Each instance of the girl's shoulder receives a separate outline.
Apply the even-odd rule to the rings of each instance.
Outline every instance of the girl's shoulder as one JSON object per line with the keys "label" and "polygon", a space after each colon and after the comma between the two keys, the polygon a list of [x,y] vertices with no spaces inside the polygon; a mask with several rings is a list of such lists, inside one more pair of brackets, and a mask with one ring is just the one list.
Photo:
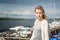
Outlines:
{"label": "girl's shoulder", "polygon": [[43,22],[49,22],[45,19],[43,19]]}
{"label": "girl's shoulder", "polygon": [[43,24],[47,24],[48,22],[45,18],[43,21]]}

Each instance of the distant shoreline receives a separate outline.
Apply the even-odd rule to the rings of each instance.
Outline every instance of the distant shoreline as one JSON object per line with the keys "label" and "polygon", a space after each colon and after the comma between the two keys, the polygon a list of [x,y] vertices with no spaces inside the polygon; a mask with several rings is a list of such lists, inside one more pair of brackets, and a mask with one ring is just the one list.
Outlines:
{"label": "distant shoreline", "polygon": [[26,18],[0,18],[0,20],[29,20]]}
{"label": "distant shoreline", "polygon": [[[28,20],[28,18],[0,18],[0,20]],[[60,18],[55,18],[55,20],[56,20],[60,20]],[[54,19],[49,18],[51,19],[48,20],[54,20]]]}

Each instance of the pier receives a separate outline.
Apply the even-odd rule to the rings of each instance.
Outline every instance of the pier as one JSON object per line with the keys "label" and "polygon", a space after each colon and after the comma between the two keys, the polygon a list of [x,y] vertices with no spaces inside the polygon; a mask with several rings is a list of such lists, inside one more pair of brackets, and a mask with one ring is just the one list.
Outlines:
{"label": "pier", "polygon": [[30,40],[30,38],[26,38],[14,37],[0,37],[0,40]]}

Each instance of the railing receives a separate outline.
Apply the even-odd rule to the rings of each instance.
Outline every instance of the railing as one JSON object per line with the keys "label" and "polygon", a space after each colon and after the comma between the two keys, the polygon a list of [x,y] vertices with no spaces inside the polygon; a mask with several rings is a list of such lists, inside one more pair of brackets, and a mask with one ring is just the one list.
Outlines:
{"label": "railing", "polygon": [[0,40],[30,40],[30,38],[26,38],[16,37],[0,37]]}

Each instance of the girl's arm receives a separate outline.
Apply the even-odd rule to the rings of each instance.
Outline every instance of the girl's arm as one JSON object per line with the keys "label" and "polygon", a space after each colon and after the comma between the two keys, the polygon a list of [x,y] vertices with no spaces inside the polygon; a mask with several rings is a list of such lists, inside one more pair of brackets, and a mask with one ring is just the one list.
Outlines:
{"label": "girl's arm", "polygon": [[49,22],[45,21],[44,20],[43,27],[42,34],[43,32],[42,36],[43,38],[41,39],[45,40],[49,40],[49,35],[48,30],[49,32],[48,27],[48,23]]}

